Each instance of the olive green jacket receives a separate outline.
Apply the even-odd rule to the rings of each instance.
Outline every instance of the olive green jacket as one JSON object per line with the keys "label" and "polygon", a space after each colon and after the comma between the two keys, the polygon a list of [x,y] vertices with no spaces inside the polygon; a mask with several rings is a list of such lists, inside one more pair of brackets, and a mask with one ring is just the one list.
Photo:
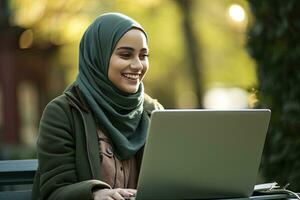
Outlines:
{"label": "olive green jacket", "polygon": [[[99,147],[97,133],[97,124],[92,114],[87,105],[84,101],[77,86],[71,86],[64,94],[56,98],[47,105],[41,118],[37,143],[38,168],[33,186],[32,199],[63,200],[72,200],[77,199],[86,200],[93,199],[92,193],[92,189],[99,188],[110,188],[109,185],[101,181]],[[155,100],[145,94],[144,108],[144,112],[147,112],[149,117],[153,109],[163,109],[161,105]]]}

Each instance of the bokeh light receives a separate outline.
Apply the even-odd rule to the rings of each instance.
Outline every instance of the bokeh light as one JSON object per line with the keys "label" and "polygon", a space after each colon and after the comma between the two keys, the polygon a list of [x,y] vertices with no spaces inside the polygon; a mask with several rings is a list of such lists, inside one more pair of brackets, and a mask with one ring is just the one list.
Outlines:
{"label": "bokeh light", "polygon": [[228,11],[229,13],[230,18],[236,22],[243,22],[245,19],[245,12],[244,8],[237,4],[234,4],[230,6]]}
{"label": "bokeh light", "polygon": [[21,35],[19,39],[19,47],[22,49],[26,49],[31,47],[33,43],[34,38],[33,37],[33,31],[30,29],[28,29],[24,31]]}
{"label": "bokeh light", "polygon": [[244,109],[249,107],[249,94],[244,90],[240,88],[235,87],[231,88],[227,88],[220,87],[216,88],[213,88],[207,91],[204,96],[204,107],[208,109]]}

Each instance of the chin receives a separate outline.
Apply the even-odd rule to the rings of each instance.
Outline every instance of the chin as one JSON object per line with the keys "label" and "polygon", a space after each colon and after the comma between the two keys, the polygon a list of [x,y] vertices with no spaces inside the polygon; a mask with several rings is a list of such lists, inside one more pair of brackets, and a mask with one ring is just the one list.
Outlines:
{"label": "chin", "polygon": [[125,90],[128,94],[129,93],[133,94],[137,92],[138,90],[138,88],[134,88]]}
{"label": "chin", "polygon": [[131,91],[127,91],[127,93],[133,94],[137,92],[139,90],[129,90]]}
{"label": "chin", "polygon": [[119,85],[118,89],[119,87],[119,91],[120,90],[127,93],[132,94],[136,93],[139,89],[139,83],[138,85],[134,84],[127,84],[125,85]]}

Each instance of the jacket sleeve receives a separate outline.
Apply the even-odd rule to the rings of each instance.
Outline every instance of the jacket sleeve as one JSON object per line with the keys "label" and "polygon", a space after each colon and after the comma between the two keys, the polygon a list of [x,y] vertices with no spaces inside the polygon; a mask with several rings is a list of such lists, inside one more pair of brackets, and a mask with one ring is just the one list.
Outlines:
{"label": "jacket sleeve", "polygon": [[40,199],[55,200],[93,199],[92,192],[92,188],[111,188],[108,184],[98,180],[93,180],[79,181],[76,174],[75,155],[75,138],[73,138],[71,122],[71,113],[69,106],[65,103],[56,99],[50,103],[48,105],[45,109],[40,122],[39,133],[37,144],[37,148],[39,164],[40,182]]}

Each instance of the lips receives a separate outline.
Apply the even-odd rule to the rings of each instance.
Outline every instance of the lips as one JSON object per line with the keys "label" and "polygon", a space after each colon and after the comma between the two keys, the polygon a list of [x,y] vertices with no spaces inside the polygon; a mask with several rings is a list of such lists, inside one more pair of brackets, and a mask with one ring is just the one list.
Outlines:
{"label": "lips", "polygon": [[139,80],[139,79],[141,75],[141,74],[126,73],[122,73],[122,76],[128,79],[133,80]]}

